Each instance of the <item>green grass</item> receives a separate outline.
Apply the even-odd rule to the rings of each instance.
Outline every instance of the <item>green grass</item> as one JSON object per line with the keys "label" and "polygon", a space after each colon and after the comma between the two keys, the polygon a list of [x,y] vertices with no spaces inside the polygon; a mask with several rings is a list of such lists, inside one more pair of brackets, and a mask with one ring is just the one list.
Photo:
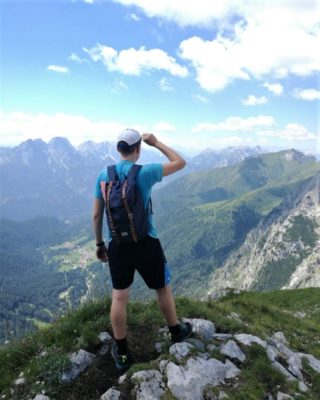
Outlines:
{"label": "green grass", "polygon": [[[214,322],[217,332],[244,333],[251,333],[264,339],[276,331],[282,331],[293,350],[312,354],[320,359],[320,315],[314,311],[319,306],[320,288],[279,291],[264,293],[244,292],[240,294],[231,294],[219,301],[201,302],[186,298],[176,298],[177,315],[189,318],[205,318]],[[47,328],[40,330],[35,334],[0,348],[0,391],[8,395],[13,381],[23,372],[27,379],[27,391],[33,395],[40,389],[36,382],[43,381],[47,392],[53,396],[60,391],[58,378],[68,365],[67,354],[83,348],[90,351],[97,349],[98,343],[97,335],[103,330],[111,331],[109,317],[110,299],[106,298],[83,305],[74,312],[68,314]],[[280,387],[284,392],[292,389],[278,372],[271,368],[264,351],[257,345],[245,349],[247,357],[239,379],[239,386],[236,392],[226,388],[230,399],[262,399],[261,394],[267,392],[274,393],[274,388]],[[165,324],[155,299],[146,303],[130,302],[128,306],[128,320],[129,334],[134,334],[140,338],[133,350],[137,353],[141,352],[141,343],[144,343],[144,349],[151,349],[156,339],[157,330]],[[320,386],[320,375],[308,370],[308,380],[313,384],[310,399],[316,399],[314,394]],[[149,369],[155,366],[154,362],[142,359],[130,369],[130,374],[145,368]],[[306,312],[306,317],[302,319],[293,316],[298,311]],[[241,321],[229,317],[232,311],[239,314]]]}
{"label": "green grass", "polygon": [[269,393],[276,396],[277,391],[288,392],[288,384],[285,377],[282,374],[272,367],[267,357],[265,350],[259,345],[254,344],[246,349],[247,358],[244,363],[243,371],[240,377],[240,383],[238,387],[227,392],[229,398],[233,400],[245,400],[250,399],[255,400],[259,400],[264,398],[265,393]]}

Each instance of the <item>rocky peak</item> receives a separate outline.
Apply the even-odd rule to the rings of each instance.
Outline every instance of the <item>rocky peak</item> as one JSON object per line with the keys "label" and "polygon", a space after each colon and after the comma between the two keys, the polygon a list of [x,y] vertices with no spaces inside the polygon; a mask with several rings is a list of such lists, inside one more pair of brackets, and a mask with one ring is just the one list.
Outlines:
{"label": "rocky peak", "polygon": [[286,161],[296,161],[300,163],[302,163],[310,161],[315,161],[316,158],[315,157],[311,155],[307,155],[299,151],[294,149],[291,149],[284,152],[284,157]]}
{"label": "rocky peak", "polygon": [[75,152],[75,148],[72,145],[67,138],[63,137],[55,137],[49,141],[48,146],[50,149],[61,152]]}
{"label": "rocky peak", "polygon": [[15,155],[15,158],[22,161],[22,163],[27,165],[31,165],[40,161],[43,161],[47,156],[48,147],[46,143],[40,139],[28,139],[27,141],[23,142],[13,150]]}

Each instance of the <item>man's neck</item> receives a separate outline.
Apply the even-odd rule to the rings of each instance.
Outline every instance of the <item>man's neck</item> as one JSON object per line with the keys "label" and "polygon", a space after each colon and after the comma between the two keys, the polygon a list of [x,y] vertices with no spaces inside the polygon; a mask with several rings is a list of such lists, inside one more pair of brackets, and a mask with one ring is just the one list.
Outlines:
{"label": "man's neck", "polygon": [[132,155],[128,156],[125,156],[127,157],[121,156],[121,161],[129,161],[133,163],[134,163],[138,160],[137,159],[136,155]]}

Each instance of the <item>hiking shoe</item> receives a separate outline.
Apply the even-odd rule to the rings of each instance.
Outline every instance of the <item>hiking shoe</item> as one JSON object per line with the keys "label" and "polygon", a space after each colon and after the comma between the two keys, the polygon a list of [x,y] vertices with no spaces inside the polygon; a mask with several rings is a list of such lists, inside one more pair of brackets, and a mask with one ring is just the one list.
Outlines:
{"label": "hiking shoe", "polygon": [[187,322],[180,324],[180,331],[177,335],[171,334],[171,342],[173,343],[182,342],[183,340],[188,338],[192,336],[192,327],[191,323]]}
{"label": "hiking shoe", "polygon": [[111,354],[115,362],[115,364],[116,368],[120,371],[124,371],[128,369],[130,366],[129,358],[128,354],[124,355],[119,355],[118,352],[118,347],[115,341],[112,345],[111,350]]}

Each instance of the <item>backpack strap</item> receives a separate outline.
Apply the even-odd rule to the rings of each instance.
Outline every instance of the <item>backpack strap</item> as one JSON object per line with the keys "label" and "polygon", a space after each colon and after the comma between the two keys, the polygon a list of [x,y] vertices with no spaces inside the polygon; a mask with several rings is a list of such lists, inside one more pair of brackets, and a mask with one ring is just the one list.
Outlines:
{"label": "backpack strap", "polygon": [[[127,179],[134,180],[135,180],[137,175],[142,167],[142,165],[134,164],[131,168],[128,175]],[[151,197],[150,199],[147,206],[147,212],[151,214],[153,214],[152,202]]]}
{"label": "backpack strap", "polygon": [[110,165],[112,166],[108,166],[108,175],[109,181],[112,181],[119,180],[116,169],[116,166],[114,165]]}
{"label": "backpack strap", "polygon": [[106,186],[106,207],[109,220],[112,237],[116,238],[117,243],[120,243],[120,239],[117,231],[116,230],[115,224],[112,215],[110,205],[110,195],[113,184],[114,181],[118,178],[115,165],[111,166],[108,166],[108,173],[109,181],[107,185]]}
{"label": "backpack strap", "polygon": [[122,187],[122,195],[121,197],[128,216],[129,224],[130,231],[132,239],[134,242],[138,242],[138,238],[134,223],[133,215],[128,204],[128,202],[126,196],[126,191],[128,180],[125,180],[125,181]]}
{"label": "backpack strap", "polygon": [[142,167],[142,165],[133,164],[128,174],[127,179],[131,181],[135,180],[137,175]]}
{"label": "backpack strap", "polygon": [[134,223],[133,214],[129,206],[126,195],[126,192],[128,181],[132,182],[136,180],[136,177],[138,173],[142,167],[142,165],[133,164],[131,168],[125,181],[122,187],[122,200],[128,216],[130,232],[133,241],[136,242],[138,241],[138,238],[136,230]]}

